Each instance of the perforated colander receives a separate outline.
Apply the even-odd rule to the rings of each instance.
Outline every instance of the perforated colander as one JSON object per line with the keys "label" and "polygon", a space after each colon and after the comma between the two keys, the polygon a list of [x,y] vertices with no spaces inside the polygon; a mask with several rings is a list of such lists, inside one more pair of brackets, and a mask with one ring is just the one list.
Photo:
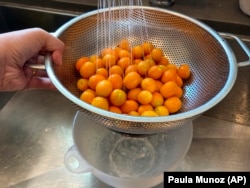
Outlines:
{"label": "perforated colander", "polygon": [[[63,66],[55,66],[51,61],[50,56],[47,56],[45,63],[47,72],[53,83],[60,92],[72,102],[77,105],[82,112],[88,117],[107,127],[119,132],[135,134],[150,134],[164,132],[170,129],[187,124],[218,103],[226,96],[231,89],[235,81],[237,73],[237,64],[234,55],[224,39],[212,29],[204,24],[196,20],[182,14],[162,9],[148,7],[134,6],[129,7],[113,7],[109,9],[96,10],[79,16],[71,20],[59,28],[54,34],[64,42],[66,47],[63,57]],[[185,82],[183,98],[182,96],[183,105],[180,112],[168,116],[156,117],[138,117],[114,113],[103,110],[90,105],[79,99],[80,93],[76,86],[77,79],[79,78],[79,74],[75,69],[75,62],[82,56],[89,56],[98,53],[98,49],[103,49],[107,43],[101,41],[112,41],[108,43],[117,44],[122,39],[127,38],[131,42],[132,46],[143,42],[143,35],[147,41],[151,42],[159,48],[162,48],[165,54],[169,59],[171,63],[178,65],[185,63],[189,64],[192,74],[190,79]],[[112,11],[112,22],[107,21],[99,22],[102,18],[101,13],[105,17]],[[104,31],[103,27],[108,24],[109,32]],[[124,27],[129,28],[129,32],[124,32]],[[126,23],[129,16],[129,24]]]}

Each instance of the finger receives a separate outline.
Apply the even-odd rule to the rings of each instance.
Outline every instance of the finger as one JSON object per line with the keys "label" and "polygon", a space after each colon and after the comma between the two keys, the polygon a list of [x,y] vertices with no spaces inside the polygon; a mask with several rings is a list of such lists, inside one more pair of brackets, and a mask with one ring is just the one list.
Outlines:
{"label": "finger", "polygon": [[37,88],[52,89],[56,89],[56,88],[52,83],[49,78],[41,77],[32,77],[30,80],[29,85],[28,83],[27,88]]}
{"label": "finger", "polygon": [[62,65],[62,52],[58,50],[55,50],[52,54],[52,59],[54,63],[58,65]]}
{"label": "finger", "polygon": [[48,77],[47,72],[45,70],[33,69],[32,72],[32,76],[35,77]]}
{"label": "finger", "polygon": [[60,65],[62,64],[62,57],[64,49],[64,43],[60,40],[56,38],[51,34],[48,34],[47,37],[47,39],[44,45],[45,45],[45,50],[51,52],[52,52],[52,59],[55,64]]}
{"label": "finger", "polygon": [[23,69],[26,75],[27,76],[29,77],[33,76],[44,77],[48,77],[47,73],[45,69],[44,60],[44,56],[38,55],[39,56],[35,56],[27,61],[24,67],[24,69]]}
{"label": "finger", "polygon": [[46,71],[47,70],[38,69],[27,66],[24,66],[23,70],[25,75],[28,79],[29,80],[33,77],[48,77],[48,75]]}
{"label": "finger", "polygon": [[[53,50],[55,51],[51,52],[51,55],[53,62],[54,63],[58,65],[61,65],[62,63],[62,53],[63,53],[61,49],[56,49],[58,50]],[[39,52],[40,56],[42,56],[44,59],[44,56],[49,52],[44,49],[43,49]]]}

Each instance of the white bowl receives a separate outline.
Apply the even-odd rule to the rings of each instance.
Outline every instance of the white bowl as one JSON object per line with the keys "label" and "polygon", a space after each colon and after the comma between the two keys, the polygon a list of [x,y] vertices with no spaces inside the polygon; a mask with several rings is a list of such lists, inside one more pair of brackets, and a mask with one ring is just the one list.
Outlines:
{"label": "white bowl", "polygon": [[[192,139],[193,127],[191,122],[188,124],[164,133],[149,135],[128,135],[115,132],[88,119],[82,114],[78,112],[75,117],[74,121],[73,132],[74,145],[67,150],[64,161],[65,165],[71,172],[78,173],[82,173],[91,172],[99,179],[110,186],[122,188],[133,187],[142,187],[146,188],[155,186],[159,184],[163,181],[163,171],[174,171],[175,169],[185,156],[190,146]],[[76,159],[78,164],[77,166],[71,165],[72,158]]]}

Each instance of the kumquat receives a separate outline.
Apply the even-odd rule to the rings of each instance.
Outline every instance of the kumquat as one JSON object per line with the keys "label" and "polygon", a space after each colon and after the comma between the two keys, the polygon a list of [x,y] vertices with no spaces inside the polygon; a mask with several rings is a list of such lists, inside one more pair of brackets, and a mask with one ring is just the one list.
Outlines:
{"label": "kumquat", "polygon": [[189,78],[192,73],[188,64],[183,64],[179,65],[173,64],[163,50],[146,41],[138,45],[132,46],[128,39],[123,39],[118,43],[116,47],[103,49],[100,54],[88,56],[84,55],[77,60],[75,64],[75,69],[79,74],[79,78],[75,84],[80,93],[79,99],[98,108],[115,113],[124,114],[134,116],[142,116],[147,117],[166,116],[177,113],[181,110],[182,106],[183,88],[187,79]]}

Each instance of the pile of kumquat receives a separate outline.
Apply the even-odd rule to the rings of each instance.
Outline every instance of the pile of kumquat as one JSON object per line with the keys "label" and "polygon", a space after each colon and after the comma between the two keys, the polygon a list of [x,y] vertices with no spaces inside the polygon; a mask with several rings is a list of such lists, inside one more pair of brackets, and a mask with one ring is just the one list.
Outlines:
{"label": "pile of kumquat", "polygon": [[78,59],[75,65],[76,69],[81,76],[77,82],[77,87],[81,92],[80,99],[96,107],[106,110],[117,113],[139,116],[166,116],[170,114],[176,113],[181,109],[182,103],[181,99],[183,92],[184,81],[190,77],[191,71],[188,64],[183,64],[177,67],[175,64],[170,63],[168,58],[164,54],[162,49],[156,47],[149,42],[145,42],[140,45],[135,46],[131,46],[128,40],[124,39],[119,42],[116,48],[109,48],[103,49],[100,55],[85,56]]}

